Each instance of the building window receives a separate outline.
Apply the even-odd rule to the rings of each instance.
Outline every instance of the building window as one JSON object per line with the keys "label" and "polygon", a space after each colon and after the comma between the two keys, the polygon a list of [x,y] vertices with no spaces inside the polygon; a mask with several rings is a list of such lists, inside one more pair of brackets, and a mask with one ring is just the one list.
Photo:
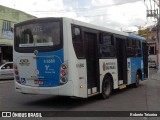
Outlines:
{"label": "building window", "polygon": [[150,50],[149,51],[150,55],[155,55],[156,51],[155,53],[155,47],[154,46],[150,46]]}
{"label": "building window", "polygon": [[2,38],[7,39],[13,39],[13,28],[11,26],[11,21],[7,21],[5,20],[3,21],[2,32]]}
{"label": "building window", "polygon": [[3,31],[10,31],[11,29],[11,22],[9,21],[4,20],[3,23]]}

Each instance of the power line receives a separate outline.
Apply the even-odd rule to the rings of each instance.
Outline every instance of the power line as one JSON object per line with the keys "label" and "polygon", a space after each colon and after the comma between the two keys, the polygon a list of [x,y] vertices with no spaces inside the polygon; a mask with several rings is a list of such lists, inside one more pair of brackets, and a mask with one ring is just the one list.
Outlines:
{"label": "power line", "polygon": [[[88,8],[90,7],[86,8],[87,7],[79,8],[74,8],[71,10],[67,9],[69,10],[63,10],[65,9],[61,10],[54,10],[54,11],[52,10],[48,11],[50,10],[44,11],[39,11],[41,10],[35,11],[25,11],[25,12],[37,15],[42,14],[55,14],[53,13],[57,14],[55,15],[68,13],[73,12],[77,12],[75,13],[79,14],[83,12],[94,10],[94,13],[97,13],[96,15],[79,15],[76,17],[90,17],[105,16],[110,14],[102,14],[100,9],[103,9],[109,7],[122,5],[135,2],[141,1],[143,0],[132,0],[127,2],[123,2],[107,5],[99,6],[95,6]],[[13,11],[11,12],[6,12],[11,14],[15,12]],[[100,14],[99,14],[96,12],[100,12]]]}
{"label": "power line", "polygon": [[143,0],[130,0],[132,1],[118,3],[114,4],[105,5],[101,6],[96,6],[90,7],[86,8],[88,7],[76,8],[71,9],[73,10],[68,9],[64,10],[66,9],[58,10],[54,10],[50,11],[52,10],[48,11],[50,10],[44,11],[37,10],[33,11],[26,11],[24,12],[29,12],[44,13],[49,13],[47,12],[51,13],[55,13],[59,12],[63,13],[70,12],[84,12],[92,10],[101,9],[103,8],[117,6],[122,5],[135,2],[141,1]]}

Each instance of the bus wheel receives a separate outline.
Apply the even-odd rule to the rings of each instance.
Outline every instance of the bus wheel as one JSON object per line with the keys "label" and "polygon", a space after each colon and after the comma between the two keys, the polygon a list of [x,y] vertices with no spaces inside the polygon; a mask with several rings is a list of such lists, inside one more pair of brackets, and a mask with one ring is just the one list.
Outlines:
{"label": "bus wheel", "polygon": [[102,94],[101,94],[103,99],[106,99],[110,97],[112,90],[112,81],[110,77],[108,76],[107,75],[103,81],[102,86]]}
{"label": "bus wheel", "polygon": [[140,74],[137,73],[136,76],[136,83],[135,81],[134,86],[135,88],[139,87],[140,82],[141,78],[140,80]]}

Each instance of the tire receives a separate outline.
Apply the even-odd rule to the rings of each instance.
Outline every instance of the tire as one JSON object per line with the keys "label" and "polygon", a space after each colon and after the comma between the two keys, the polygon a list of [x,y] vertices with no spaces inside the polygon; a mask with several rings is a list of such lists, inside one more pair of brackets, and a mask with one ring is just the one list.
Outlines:
{"label": "tire", "polygon": [[140,80],[140,74],[137,73],[136,76],[136,83],[135,81],[134,86],[135,88],[139,87],[140,83],[141,78]]}
{"label": "tire", "polygon": [[112,79],[108,76],[107,75],[103,81],[102,86],[102,91],[101,95],[103,99],[108,99],[110,96],[112,92]]}

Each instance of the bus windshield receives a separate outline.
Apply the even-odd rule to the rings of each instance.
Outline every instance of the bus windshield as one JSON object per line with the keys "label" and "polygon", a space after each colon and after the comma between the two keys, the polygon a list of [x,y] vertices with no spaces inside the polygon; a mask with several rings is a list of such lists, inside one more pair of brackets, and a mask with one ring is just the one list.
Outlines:
{"label": "bus windshield", "polygon": [[51,47],[60,45],[60,22],[41,22],[39,23],[34,23],[26,24],[19,26],[18,25],[15,29],[15,46],[19,48],[24,48],[33,47]]}

